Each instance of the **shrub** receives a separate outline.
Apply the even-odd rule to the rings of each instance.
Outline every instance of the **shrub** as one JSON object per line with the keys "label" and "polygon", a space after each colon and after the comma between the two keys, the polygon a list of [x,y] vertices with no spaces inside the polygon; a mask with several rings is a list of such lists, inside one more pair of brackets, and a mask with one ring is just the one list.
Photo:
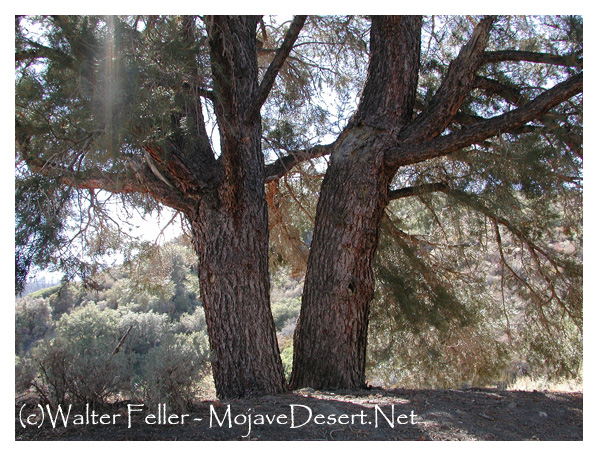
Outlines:
{"label": "shrub", "polygon": [[171,326],[167,314],[158,313],[151,311],[144,313],[130,311],[121,316],[119,326],[122,335],[132,326],[132,329],[124,343],[122,350],[141,356],[145,356],[150,350],[161,343],[171,331]]}
{"label": "shrub", "polygon": [[189,334],[194,332],[205,333],[207,332],[207,328],[204,310],[203,310],[202,306],[197,306],[192,313],[185,313],[180,316],[177,328],[179,333],[185,333]]}
{"label": "shrub", "polygon": [[[153,312],[139,313],[118,311],[110,308],[100,309],[92,301],[62,316],[56,324],[53,338],[42,339],[31,349],[30,357],[16,358],[16,386],[23,390],[33,385],[44,403],[52,405],[68,402],[73,403],[105,403],[109,398],[125,392],[130,392],[141,397],[148,404],[166,403],[172,408],[182,410],[188,406],[199,389],[199,382],[209,372],[207,334],[188,330],[203,326],[203,311],[189,315],[185,324],[178,322],[178,327],[186,327],[188,334],[177,334],[167,315]],[[127,338],[119,345],[125,334]],[[113,354],[118,345],[119,351]]]}
{"label": "shrub", "polygon": [[18,393],[29,390],[32,385],[36,375],[36,369],[30,357],[22,356],[24,357],[15,356],[15,392]]}
{"label": "shrub", "polygon": [[81,403],[93,402],[103,404],[109,396],[117,393],[128,385],[125,354],[121,352],[113,356],[113,352],[119,342],[120,336],[118,312],[108,309],[100,311],[95,305],[87,305],[61,317],[56,326],[55,338],[48,340],[42,340],[32,351],[32,361],[37,365],[38,375],[32,384],[46,403],[53,404],[66,402]]}
{"label": "shrub", "polygon": [[293,317],[285,322],[283,326],[279,332],[280,337],[285,338],[293,338],[294,333],[297,325],[297,317]]}
{"label": "shrub", "polygon": [[146,356],[142,370],[142,375],[137,386],[137,392],[142,398],[146,404],[155,405],[165,402],[169,407],[182,412],[190,405],[198,390],[200,380],[208,374],[208,344],[206,336],[199,333],[193,333],[188,335],[180,334],[169,335],[160,345],[151,349]]}
{"label": "shrub", "polygon": [[52,318],[57,321],[62,315],[67,313],[81,304],[82,300],[82,294],[81,287],[73,284],[67,284],[59,288],[56,293],[50,296],[50,305],[52,309]]}
{"label": "shrub", "polygon": [[15,309],[15,352],[18,354],[26,353],[35,342],[43,338],[50,333],[52,329],[51,310],[47,299],[25,297],[17,302]]}
{"label": "shrub", "polygon": [[292,371],[293,359],[293,344],[291,344],[284,348],[281,352],[281,358],[285,375],[288,380],[290,379]]}
{"label": "shrub", "polygon": [[277,302],[273,302],[272,307],[272,312],[275,325],[277,331],[281,331],[289,321],[295,321],[299,315],[301,304],[301,299],[298,295],[298,297],[285,298]]}

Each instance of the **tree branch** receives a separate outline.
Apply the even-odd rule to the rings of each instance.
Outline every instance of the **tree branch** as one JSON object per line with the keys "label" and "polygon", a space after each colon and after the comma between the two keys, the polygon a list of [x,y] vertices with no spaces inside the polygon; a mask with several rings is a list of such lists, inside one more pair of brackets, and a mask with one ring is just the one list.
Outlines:
{"label": "tree branch", "polygon": [[274,84],[276,78],[280,70],[288,57],[299,34],[305,23],[307,16],[295,16],[288,30],[281,46],[277,51],[261,82],[255,97],[246,114],[246,119],[251,119],[258,114],[262,106],[266,100]]}
{"label": "tree branch", "polygon": [[370,58],[367,76],[358,107],[349,124],[356,124],[362,122],[380,129],[406,124],[412,120],[417,91],[420,60],[422,18],[418,16],[373,16],[370,37]]}
{"label": "tree branch", "polygon": [[25,162],[32,172],[38,173],[49,178],[55,179],[65,185],[80,189],[92,189],[103,190],[115,194],[143,193],[152,195],[158,201],[168,206],[188,213],[193,207],[192,201],[170,185],[165,184],[153,171],[145,161],[134,158],[127,159],[129,167],[126,171],[108,172],[96,168],[84,170],[74,170],[51,161],[33,157],[24,152],[22,152]]}
{"label": "tree branch", "polygon": [[482,64],[484,52],[495,17],[490,16],[485,18],[476,26],[470,39],[462,48],[458,56],[451,63],[446,75],[427,108],[420,113],[414,121],[409,124],[399,132],[399,139],[414,139],[419,142],[429,140],[440,134],[446,128],[460,108],[465,97],[470,93],[475,77],[475,73]]}
{"label": "tree branch", "polygon": [[[184,195],[210,188],[216,187],[222,178],[222,170],[215,159],[206,151],[196,148],[196,155],[186,156],[177,149],[177,144],[171,144],[168,151],[156,144],[143,144],[145,162],[151,170],[153,175],[169,187],[173,189],[177,189]],[[203,159],[202,154],[208,157]]]}
{"label": "tree branch", "polygon": [[304,161],[324,156],[331,153],[335,143],[324,145],[317,145],[311,148],[303,150],[289,151],[288,155],[280,157],[275,161],[265,166],[265,181],[267,182],[279,179],[291,170],[296,165]]}
{"label": "tree branch", "polygon": [[27,49],[23,49],[15,51],[15,61],[20,62],[31,59],[41,59],[45,58],[50,59],[60,60],[70,65],[74,62],[71,56],[59,50],[36,43],[30,40],[26,40],[26,43],[32,47]]}
{"label": "tree branch", "polygon": [[496,224],[502,225],[523,242],[533,251],[540,254],[548,260],[558,272],[558,267],[565,268],[564,264],[556,259],[548,252],[535,243],[519,228],[503,217],[495,213],[493,209],[483,203],[477,196],[461,190],[452,188],[445,183],[441,182],[431,183],[389,191],[388,196],[389,200],[418,195],[424,193],[441,192],[447,195],[455,198],[462,203],[486,216]]}
{"label": "tree branch", "polygon": [[495,51],[485,52],[483,56],[484,63],[493,63],[507,61],[524,61],[570,67],[582,68],[583,59],[578,57],[574,54],[564,56],[546,53],[533,52],[513,50],[503,50],[501,51]]}
{"label": "tree branch", "polygon": [[454,133],[437,137],[431,140],[417,144],[405,143],[397,147],[389,149],[386,153],[386,162],[389,167],[397,167],[415,163],[449,154],[470,145],[479,143],[491,137],[504,133],[509,133],[521,127],[525,124],[542,116],[555,106],[582,92],[583,88],[583,74],[582,72],[554,86],[523,106],[498,116],[483,120]]}
{"label": "tree branch", "polygon": [[30,157],[26,157],[25,161],[32,172],[38,173],[46,177],[56,179],[65,185],[74,187],[80,189],[99,189],[118,194],[125,193],[144,192],[143,188],[135,178],[133,174],[127,174],[119,172],[108,172],[97,169],[90,169],[82,171],[74,170],[68,168],[42,159]]}
{"label": "tree branch", "polygon": [[474,87],[489,93],[500,96],[510,103],[519,106],[529,101],[528,98],[521,94],[519,88],[514,86],[509,86],[506,84],[487,77],[477,76],[474,83]]}
{"label": "tree branch", "polygon": [[[21,123],[17,120],[16,125],[16,144],[19,155],[32,172],[37,173],[50,178],[56,179],[66,185],[82,189],[103,189],[113,193],[128,193],[140,191],[137,187],[137,182],[132,175],[127,176],[123,173],[105,171],[95,168],[82,171],[73,169],[76,162],[82,156],[83,152],[75,153],[75,157],[68,166],[47,159],[43,159],[31,152],[30,137],[22,131]],[[83,140],[84,142],[83,150],[85,150],[91,137],[89,136]]]}
{"label": "tree branch", "polygon": [[[521,93],[519,88],[489,78],[481,77],[476,78],[475,86],[483,90],[488,93],[500,96],[507,101],[512,104],[519,107],[523,106],[531,100]],[[566,134],[562,139],[572,152],[579,157],[583,155],[581,139],[577,138],[575,134]],[[553,116],[547,115],[539,120],[551,130],[557,129],[560,125]]]}
{"label": "tree branch", "polygon": [[436,183],[429,183],[416,186],[411,186],[393,190],[388,191],[388,199],[393,200],[412,196],[419,195],[425,193],[440,192],[444,192],[449,188],[446,183],[440,182]]}
{"label": "tree branch", "polygon": [[191,214],[194,210],[195,206],[193,199],[183,194],[179,189],[168,184],[156,175],[145,160],[140,160],[130,159],[129,164],[140,184],[141,191],[150,195],[157,201],[163,204],[187,214]]}

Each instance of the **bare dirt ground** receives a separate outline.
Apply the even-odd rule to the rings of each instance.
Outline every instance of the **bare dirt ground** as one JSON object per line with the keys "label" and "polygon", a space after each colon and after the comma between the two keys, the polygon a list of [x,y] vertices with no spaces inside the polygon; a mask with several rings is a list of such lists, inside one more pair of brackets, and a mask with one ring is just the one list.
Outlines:
{"label": "bare dirt ground", "polygon": [[[533,392],[490,389],[444,390],[372,390],[325,392],[304,389],[280,395],[228,401],[201,401],[182,416],[168,409],[136,406],[138,402],[124,402],[100,408],[92,405],[72,407],[66,427],[61,419],[53,426],[45,410],[42,424],[42,411],[33,397],[15,403],[15,440],[92,440],[109,441],[132,440],[190,441],[209,440],[372,440],[407,440],[418,441],[441,440],[583,440],[583,392]],[[69,408],[65,404],[64,417]]]}

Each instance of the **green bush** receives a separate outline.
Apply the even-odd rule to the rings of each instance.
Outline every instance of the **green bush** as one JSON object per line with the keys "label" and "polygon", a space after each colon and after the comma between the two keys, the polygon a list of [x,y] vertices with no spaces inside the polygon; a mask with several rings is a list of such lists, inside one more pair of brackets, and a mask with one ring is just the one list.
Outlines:
{"label": "green bush", "polygon": [[25,297],[17,302],[15,309],[15,350],[16,354],[23,354],[27,352],[34,343],[52,332],[51,310],[47,299]]}
{"label": "green bush", "polygon": [[133,353],[139,356],[144,356],[153,348],[158,345],[172,333],[171,325],[169,321],[168,315],[151,311],[145,313],[129,311],[121,316],[119,325],[120,331],[123,335],[131,326],[132,328],[125,341],[123,346],[123,350],[129,353]]}
{"label": "green bush", "polygon": [[299,315],[301,304],[301,297],[294,297],[290,298],[285,298],[277,302],[273,302],[271,307],[276,330],[280,332],[290,321],[295,321]]}
{"label": "green bush", "polygon": [[87,305],[62,316],[57,324],[54,338],[41,341],[31,352],[32,362],[37,365],[38,375],[32,384],[43,399],[50,404],[69,402],[78,403],[86,403],[90,402],[102,404],[112,395],[128,387],[128,379],[126,355],[122,352],[112,356],[120,338],[119,317],[117,311],[106,309],[101,311],[94,305]]}
{"label": "green bush", "polygon": [[150,350],[144,360],[141,377],[136,387],[136,393],[140,395],[146,404],[155,405],[162,403],[167,403],[168,407],[182,412],[188,407],[200,388],[199,381],[208,374],[208,342],[206,336],[199,333],[193,333],[188,335],[180,334],[171,334],[159,345]]}
{"label": "green bush", "polygon": [[285,375],[288,380],[290,379],[292,370],[293,360],[293,344],[291,344],[283,349],[282,348],[281,354],[281,358]]}
{"label": "green bush", "polygon": [[177,332],[189,334],[194,332],[205,333],[207,332],[207,327],[204,310],[202,306],[198,306],[190,313],[185,313],[180,316],[177,327]]}
{"label": "green bush", "polygon": [[15,356],[15,392],[18,393],[29,390],[32,385],[37,373],[36,368],[32,361],[30,357],[23,357]]}
{"label": "green bush", "polygon": [[69,284],[59,288],[56,293],[50,296],[50,305],[52,309],[52,318],[57,321],[62,315],[67,313],[79,306],[82,302],[82,291],[80,286],[71,284]]}
{"label": "green bush", "polygon": [[137,313],[127,309],[100,308],[92,300],[64,315],[55,323],[53,336],[47,331],[53,327],[48,299],[22,299],[16,307],[17,351],[21,348],[22,356],[15,359],[16,389],[22,391],[32,386],[45,403],[53,405],[67,402],[104,404],[109,398],[125,393],[141,397],[147,404],[167,403],[170,407],[182,410],[187,407],[199,390],[199,382],[209,373],[208,356],[209,351],[203,310],[199,307],[191,314],[183,314],[178,321],[172,323],[168,315],[154,312]]}

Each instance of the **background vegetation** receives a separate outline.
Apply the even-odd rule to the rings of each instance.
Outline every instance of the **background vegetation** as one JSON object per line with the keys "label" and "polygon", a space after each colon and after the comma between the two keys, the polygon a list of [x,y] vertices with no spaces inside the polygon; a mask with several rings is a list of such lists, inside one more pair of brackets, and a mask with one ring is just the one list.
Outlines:
{"label": "background vegetation", "polygon": [[[192,249],[187,238],[183,236],[104,273],[93,282],[102,285],[95,289],[80,283],[58,284],[17,298],[15,309],[16,393],[21,394],[31,389],[49,404],[68,401],[102,403],[137,397],[148,404],[165,403],[183,410],[195,399],[212,395],[209,347],[203,310],[198,295],[196,270]],[[447,305],[444,309],[430,302],[428,308],[422,308],[422,287],[433,287],[430,282],[400,282],[399,268],[406,268],[401,243],[397,246],[387,223],[377,258],[377,291],[370,324],[368,355],[368,379],[371,384],[387,387],[432,388],[460,388],[485,385],[521,388],[546,388],[559,382],[561,388],[579,388],[582,381],[582,333],[578,327],[565,319],[561,332],[552,333],[532,322],[518,287],[502,279],[497,249],[490,249],[486,255],[473,254],[460,272],[455,272],[455,281],[451,287],[435,290],[436,298]],[[273,262],[271,283],[272,308],[285,374],[290,377],[293,357],[293,333],[300,308],[303,280],[284,262]],[[555,243],[562,252],[573,254],[573,241],[563,236]],[[437,255],[450,256],[451,250],[427,246],[430,262]],[[455,293],[479,298],[467,306],[451,298]],[[511,253],[519,249],[513,243],[503,247]]]}

